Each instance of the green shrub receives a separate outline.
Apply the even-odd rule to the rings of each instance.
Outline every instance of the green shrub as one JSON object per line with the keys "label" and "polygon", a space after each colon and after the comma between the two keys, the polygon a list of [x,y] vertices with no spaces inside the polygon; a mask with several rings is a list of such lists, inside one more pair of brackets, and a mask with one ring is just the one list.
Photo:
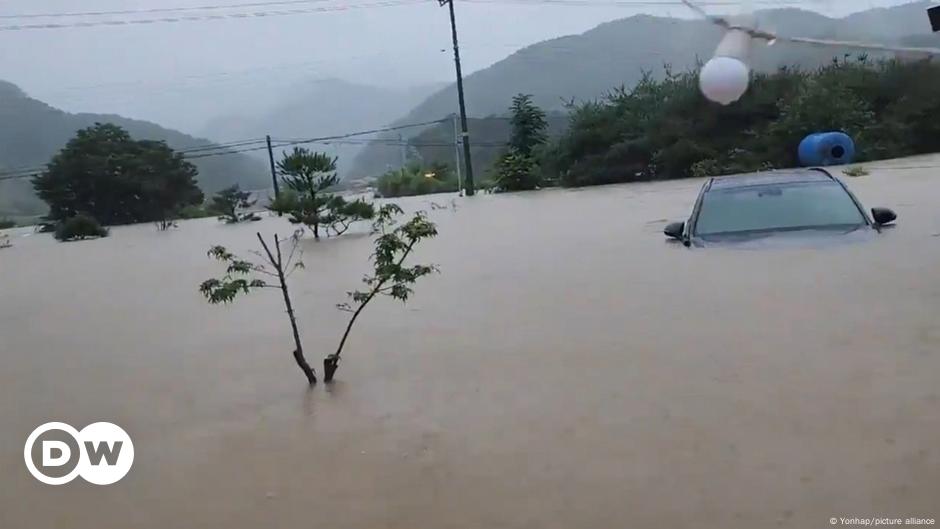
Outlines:
{"label": "green shrub", "polygon": [[858,177],[865,176],[869,175],[869,171],[862,166],[855,166],[842,170],[844,174],[850,177]]}
{"label": "green shrub", "polygon": [[556,175],[563,186],[578,186],[695,176],[713,176],[798,166],[797,146],[810,133],[822,131],[844,131],[855,139],[859,161],[892,158],[940,151],[940,120],[933,119],[940,104],[940,63],[890,61],[874,62],[865,56],[840,58],[813,72],[784,67],[773,73],[755,73],[749,91],[737,102],[725,107],[708,101],[701,94],[696,70],[677,74],[667,71],[662,80],[648,74],[632,89],[614,89],[605,99],[574,106],[570,114],[570,126],[557,142],[547,146],[541,158],[551,174]]}
{"label": "green shrub", "polygon": [[16,222],[11,219],[7,218],[3,217],[5,218],[0,218],[0,230],[14,228],[12,227],[16,227]]}
{"label": "green shrub", "polygon": [[379,195],[389,198],[396,197],[424,195],[458,191],[458,182],[455,174],[449,167],[442,165],[433,165],[429,167],[424,167],[418,164],[412,164],[398,170],[390,171],[379,177],[376,184]]}
{"label": "green shrub", "polygon": [[102,227],[93,217],[82,214],[78,214],[59,223],[56,228],[54,236],[58,241],[67,241],[82,240],[90,238],[106,237],[108,234],[108,230]]}
{"label": "green shrub", "polygon": [[541,176],[536,162],[533,157],[524,154],[513,148],[500,157],[496,164],[493,179],[499,191],[519,191],[536,189],[541,183]]}
{"label": "green shrub", "polygon": [[178,215],[180,219],[186,220],[189,219],[196,219],[217,216],[217,212],[203,205],[192,205],[181,208]]}
{"label": "green shrub", "polygon": [[692,164],[691,169],[691,176],[698,178],[703,178],[719,174],[720,168],[718,161],[711,158],[700,160]]}

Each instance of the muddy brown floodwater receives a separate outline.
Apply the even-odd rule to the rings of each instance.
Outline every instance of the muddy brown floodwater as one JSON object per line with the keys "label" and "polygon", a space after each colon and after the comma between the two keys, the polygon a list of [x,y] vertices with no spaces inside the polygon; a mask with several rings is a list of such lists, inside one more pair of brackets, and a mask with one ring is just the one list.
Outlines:
{"label": "muddy brown floodwater", "polygon": [[[184,223],[179,230],[159,234],[152,226],[118,227],[108,239],[60,245],[47,236],[15,237],[14,247],[0,251],[0,523],[3,529],[338,528],[678,528],[828,527],[830,517],[940,517],[940,169],[875,169],[870,177],[846,179],[866,205],[896,208],[899,226],[872,241],[828,249],[690,250],[663,241],[664,222],[685,217],[702,181],[692,180],[459,199],[459,210],[433,211],[442,235],[420,248],[419,259],[439,264],[443,273],[422,283],[408,306],[385,301],[369,308],[353,334],[336,385],[309,390],[291,358],[289,330],[276,292],[260,292],[227,307],[209,306],[195,290],[200,281],[221,271],[204,253],[214,243],[244,252],[255,247],[254,232],[289,234],[288,223],[275,217],[253,225],[225,226],[211,219]],[[121,424],[135,442],[136,463],[124,481],[106,488],[78,481],[55,488],[31,479],[22,460],[23,443],[32,429],[54,419],[79,427],[104,419]],[[307,269],[291,278],[304,340],[316,364],[336,345],[346,315],[333,308],[366,272],[367,236],[304,244]],[[875,164],[879,167],[940,164],[939,158]],[[427,207],[427,198],[402,201],[411,208]]]}

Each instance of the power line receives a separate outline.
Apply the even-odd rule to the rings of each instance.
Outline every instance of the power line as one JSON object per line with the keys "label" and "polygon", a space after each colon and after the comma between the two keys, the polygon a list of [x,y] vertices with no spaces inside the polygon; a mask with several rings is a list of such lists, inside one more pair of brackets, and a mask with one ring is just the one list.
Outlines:
{"label": "power line", "polygon": [[167,23],[196,22],[288,16],[368,8],[391,7],[424,3],[425,0],[385,0],[387,1],[359,4],[349,4],[311,8],[283,10],[211,14],[205,15],[191,15],[176,17],[138,19],[124,20],[107,20],[67,23],[58,23],[11,25],[0,26],[0,32],[5,32],[31,30],[44,30],[74,28],[85,28],[109,26],[113,27]]}
{"label": "power line", "polygon": [[[313,142],[312,143],[327,145],[369,145],[392,146],[425,147],[453,147],[453,141],[415,141],[391,139],[387,140],[381,139],[369,139],[351,140],[328,140]],[[483,146],[488,147],[505,147],[510,144],[507,142],[474,142],[473,147]]]}
{"label": "power line", "polygon": [[[75,17],[92,17],[122,15],[141,15],[165,13],[222,10],[277,6],[303,5],[326,2],[331,0],[277,0],[230,4],[134,9],[76,12],[38,13],[0,14],[0,19],[68,18]],[[572,0],[460,0],[465,2],[484,3],[548,3],[564,5],[636,6],[683,5],[681,0],[614,0],[610,1]],[[707,0],[697,4],[708,6],[739,6],[741,1],[726,0]],[[790,1],[755,0],[754,4],[775,5],[787,5],[807,3],[798,0]]]}
{"label": "power line", "polygon": [[[460,0],[469,3],[504,4],[531,5],[538,5],[543,4],[565,6],[620,7],[657,7],[686,6],[681,0],[612,0],[608,1],[600,0]],[[719,7],[738,7],[742,4],[740,0],[707,0],[703,2],[695,2],[699,5]],[[778,6],[803,5],[808,2],[797,0],[784,1],[762,0],[752,0],[752,3],[757,5]]]}
{"label": "power line", "polygon": [[267,145],[263,145],[263,146],[241,149],[207,153],[190,156],[184,156],[184,159],[189,160],[220,156],[239,154],[243,153],[259,151],[267,149]]}
{"label": "power line", "polygon": [[[99,27],[110,26],[146,25],[160,23],[198,22],[218,20],[288,16],[365,8],[402,6],[422,3],[426,0],[386,0],[378,2],[359,4],[350,4],[305,8],[248,12],[185,15],[177,17],[107,20],[64,23],[46,23],[24,24],[0,26],[0,32],[32,30]],[[46,18],[89,17],[112,15],[155,14],[170,12],[186,12],[280,5],[289,5],[319,3],[330,0],[281,0],[272,2],[258,2],[237,4],[127,10],[59,13],[23,14],[0,15],[0,19],[8,20]],[[576,6],[637,7],[676,6],[684,5],[681,0],[612,0],[608,1],[586,0],[460,0],[467,3],[538,4]],[[707,6],[737,6],[741,2],[733,0],[707,0],[699,4]],[[783,1],[753,0],[755,4],[768,5],[794,5],[802,3],[795,0],[791,2]]]}
{"label": "power line", "polygon": [[[184,159],[189,160],[267,150],[266,139],[254,140],[244,140],[222,144],[200,146],[174,151],[185,155]],[[320,143],[324,144],[339,143],[345,140],[351,142],[357,140],[348,140],[355,137],[433,125],[445,122],[450,118],[445,119],[378,128],[328,136],[300,139],[279,140],[274,147],[279,148],[308,144]],[[33,168],[23,168],[9,171],[5,173],[0,172],[0,181],[4,181],[31,177],[45,170],[45,165]],[[402,141],[401,144],[420,146],[453,146],[451,142],[418,142],[414,144]],[[362,139],[356,144],[366,144],[371,141],[377,142],[392,141],[382,139],[370,140]],[[505,143],[492,142],[484,145],[490,147],[505,146]],[[265,143],[265,145],[254,147],[255,143]]]}
{"label": "power line", "polygon": [[245,147],[259,143],[263,143],[266,141],[263,137],[259,139],[245,140],[216,144],[210,144],[177,150],[174,152],[181,153],[188,153],[239,147]]}
{"label": "power line", "polygon": [[75,17],[88,17],[118,15],[152,14],[174,12],[203,11],[261,7],[318,3],[330,0],[282,0],[278,1],[272,1],[230,4],[176,7],[117,10],[106,11],[43,13],[29,13],[0,15],[0,19],[56,18]]}
{"label": "power line", "polygon": [[449,120],[449,118],[431,121],[416,123],[393,126],[362,131],[332,136],[296,140],[292,140],[284,144],[279,147],[304,144],[309,143],[321,143],[325,140],[339,140],[359,136],[389,132],[438,124],[442,123]]}

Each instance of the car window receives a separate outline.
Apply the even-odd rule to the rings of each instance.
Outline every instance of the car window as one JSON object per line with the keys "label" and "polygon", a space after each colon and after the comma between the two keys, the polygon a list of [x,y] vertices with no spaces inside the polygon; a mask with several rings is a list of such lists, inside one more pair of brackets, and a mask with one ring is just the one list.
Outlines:
{"label": "car window", "polygon": [[709,191],[704,196],[695,228],[696,234],[702,236],[726,233],[816,227],[859,225],[866,223],[862,213],[849,195],[839,184],[832,182],[815,182],[735,188]]}

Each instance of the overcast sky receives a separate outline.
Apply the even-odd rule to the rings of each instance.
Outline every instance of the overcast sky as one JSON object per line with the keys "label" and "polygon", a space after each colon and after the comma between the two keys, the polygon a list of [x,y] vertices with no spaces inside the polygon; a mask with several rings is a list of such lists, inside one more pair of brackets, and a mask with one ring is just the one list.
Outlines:
{"label": "overcast sky", "polygon": [[[251,6],[220,10],[42,18],[22,18],[15,15],[263,3],[267,0],[0,0],[0,26],[52,23],[64,24],[319,8],[330,11],[291,15],[140,25],[34,30],[0,31],[0,78],[16,83],[33,96],[69,111],[113,112],[157,121],[195,133],[210,116],[235,110],[232,105],[264,107],[256,99],[267,89],[274,97],[288,85],[304,78],[338,78],[378,85],[407,86],[449,81],[454,77],[447,10],[432,0],[318,0],[290,5]],[[459,0],[456,5],[465,73],[486,67],[522,47],[548,38],[584,32],[600,23],[641,12],[688,17],[688,9],[667,0],[664,5],[626,6],[629,0],[587,0],[594,6],[561,5],[574,0]],[[800,1],[752,2],[757,8],[796,4],[834,17],[878,6],[904,3],[896,0],[808,0]],[[376,3],[397,4],[379,7]]]}

